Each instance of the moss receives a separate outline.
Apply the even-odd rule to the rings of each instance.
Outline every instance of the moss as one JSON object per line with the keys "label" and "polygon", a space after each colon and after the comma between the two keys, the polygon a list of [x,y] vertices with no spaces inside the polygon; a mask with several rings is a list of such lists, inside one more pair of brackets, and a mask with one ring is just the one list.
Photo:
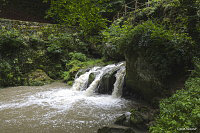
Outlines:
{"label": "moss", "polygon": [[73,81],[68,81],[67,84],[68,85],[72,86],[73,85]]}
{"label": "moss", "polygon": [[29,73],[27,77],[27,82],[26,80],[27,84],[27,85],[34,86],[36,86],[48,84],[54,81],[48,76],[47,75],[43,70],[38,69],[33,72]]}
{"label": "moss", "polygon": [[132,123],[135,127],[136,126],[143,123],[144,121],[142,117],[141,113],[134,109],[133,109],[129,112],[131,112],[130,119],[131,125]]}
{"label": "moss", "polygon": [[93,59],[86,57],[86,55],[82,53],[72,52],[74,53],[70,53],[70,57],[71,57],[69,61],[68,62],[67,64],[66,62],[66,67],[67,71],[64,72],[63,75],[64,80],[69,81],[74,80],[76,74],[79,70],[83,69],[88,70],[85,68],[88,68],[99,65],[104,65],[103,59]]}

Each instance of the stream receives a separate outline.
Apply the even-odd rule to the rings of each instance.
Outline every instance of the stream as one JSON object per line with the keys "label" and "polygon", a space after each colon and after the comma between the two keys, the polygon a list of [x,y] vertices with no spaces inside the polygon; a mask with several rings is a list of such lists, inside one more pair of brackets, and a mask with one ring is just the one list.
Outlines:
{"label": "stream", "polygon": [[121,98],[114,98],[110,95],[97,95],[89,96],[85,95],[85,91],[78,91],[70,89],[70,87],[66,87],[66,84],[60,83],[53,83],[53,84],[37,87],[30,87],[26,86],[18,87],[13,87],[2,89],[0,89],[0,132],[3,133],[64,133],[93,133],[97,132],[98,128],[108,125],[114,122],[115,118],[119,116],[124,113],[131,108],[132,102],[126,100]]}

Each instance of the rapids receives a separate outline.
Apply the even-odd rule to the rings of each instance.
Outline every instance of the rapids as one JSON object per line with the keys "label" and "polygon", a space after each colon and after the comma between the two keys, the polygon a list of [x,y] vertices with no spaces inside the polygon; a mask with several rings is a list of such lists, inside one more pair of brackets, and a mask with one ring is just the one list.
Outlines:
{"label": "rapids", "polygon": [[[119,64],[117,65],[111,65],[104,68],[93,68],[89,71],[78,77],[75,81],[73,87],[67,86],[63,83],[58,83],[58,82],[48,85],[36,87],[25,86],[13,87],[2,89],[0,89],[0,132],[3,133],[67,133],[96,133],[98,128],[112,124],[114,122],[115,118],[128,111],[133,105],[133,101],[129,101],[124,99],[120,97],[123,82],[125,74],[125,68]],[[113,94],[111,95],[96,94],[93,92],[94,88],[98,86],[97,79],[100,80],[105,72],[110,72],[112,67],[114,69],[117,71],[115,75],[117,78],[114,87]],[[94,80],[89,87],[85,90],[81,91],[83,89],[80,87],[86,87],[87,82],[82,79],[88,79],[89,73],[95,72],[98,71]],[[89,88],[92,91],[88,91]]]}

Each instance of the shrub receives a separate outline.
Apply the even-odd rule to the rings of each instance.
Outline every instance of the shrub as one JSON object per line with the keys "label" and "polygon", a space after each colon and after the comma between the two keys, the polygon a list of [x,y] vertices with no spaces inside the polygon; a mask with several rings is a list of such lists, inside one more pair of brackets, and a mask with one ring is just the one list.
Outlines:
{"label": "shrub", "polygon": [[26,41],[24,41],[23,37],[19,35],[21,34],[16,30],[15,29],[7,30],[5,28],[1,28],[3,29],[0,29],[0,53],[6,55],[10,54],[14,52],[14,53],[18,51],[20,50],[18,49],[25,47],[26,45]]}
{"label": "shrub", "polygon": [[160,78],[165,78],[173,73],[177,67],[181,65],[182,68],[190,63],[192,57],[194,52],[195,46],[191,38],[186,35],[188,34],[183,33],[181,34],[174,31],[165,29],[165,27],[152,21],[146,21],[134,27],[128,24],[114,26],[106,32],[104,33],[107,44],[115,49],[116,53],[122,53],[128,55],[143,56],[148,62],[152,68],[156,68],[157,72],[156,75]]}
{"label": "shrub", "polygon": [[199,121],[200,123],[200,75],[199,71],[200,67],[199,64],[200,62],[198,62],[198,70],[194,70],[196,74],[198,72],[198,76],[196,75],[196,77],[191,77],[186,81],[185,85],[186,89],[178,90],[174,95],[169,98],[165,99],[160,102],[160,113],[155,122],[155,125],[150,127],[150,132],[154,133],[173,132],[173,133],[180,132],[184,132],[181,130],[186,130],[190,132],[189,128],[194,128],[194,132],[198,132],[200,128]]}
{"label": "shrub", "polygon": [[61,53],[74,51],[85,52],[85,54],[88,50],[88,45],[82,41],[81,40],[78,34],[76,33],[61,33],[57,35],[49,35],[48,40],[48,47],[47,49],[49,53],[56,54],[61,54]]}
{"label": "shrub", "polygon": [[71,59],[71,60],[75,60],[84,61],[82,62],[87,61],[87,58],[85,54],[80,53],[76,53],[70,52],[69,55]]}
{"label": "shrub", "polygon": [[9,63],[9,62],[4,60],[0,60],[0,72],[1,70],[0,77],[0,88],[1,86],[5,87],[8,86],[13,86],[20,85],[23,81],[21,70],[18,66],[14,67],[13,68],[13,64]]}
{"label": "shrub", "polygon": [[103,64],[103,61],[100,59],[97,60],[88,58],[83,54],[81,53],[77,53],[76,52],[68,54],[70,55],[70,59],[66,65],[67,72],[66,70],[63,74],[63,76],[64,80],[69,82],[71,85],[71,81],[73,81],[76,73],[81,69],[83,69],[94,66],[94,65]]}
{"label": "shrub", "polygon": [[[102,32],[103,37],[103,41],[104,47],[102,52],[105,58],[115,60],[124,59],[124,55],[120,47],[120,45],[122,37],[127,35],[128,33],[132,28],[132,26],[128,24],[126,24],[122,25],[122,20],[120,19],[118,19],[108,28]],[[124,23],[126,23],[125,21]]]}

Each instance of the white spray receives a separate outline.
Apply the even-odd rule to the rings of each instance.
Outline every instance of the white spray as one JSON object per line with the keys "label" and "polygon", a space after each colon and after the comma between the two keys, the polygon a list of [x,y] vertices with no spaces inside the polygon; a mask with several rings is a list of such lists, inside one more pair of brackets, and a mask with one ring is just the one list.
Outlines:
{"label": "white spray", "polygon": [[118,98],[121,97],[122,93],[123,86],[124,82],[125,74],[126,76],[126,71],[125,66],[123,66],[119,69],[121,70],[118,70],[115,76],[116,78],[116,80],[114,84],[114,89],[112,93],[112,97],[114,98]]}

